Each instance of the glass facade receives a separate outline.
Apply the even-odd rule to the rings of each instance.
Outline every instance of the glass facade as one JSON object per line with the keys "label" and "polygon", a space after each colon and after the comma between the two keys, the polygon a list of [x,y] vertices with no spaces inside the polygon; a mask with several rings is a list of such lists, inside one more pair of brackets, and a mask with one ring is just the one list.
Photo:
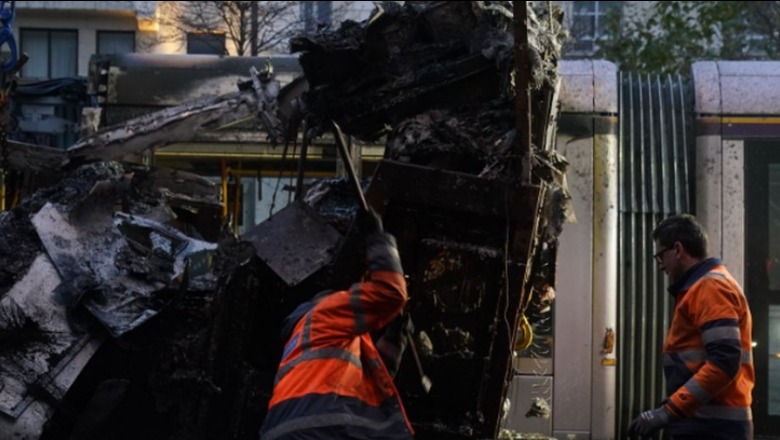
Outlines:
{"label": "glass facade", "polygon": [[110,54],[131,53],[135,52],[135,32],[131,31],[97,31],[97,43],[96,54]]}
{"label": "glass facade", "polygon": [[604,34],[607,14],[614,9],[620,8],[623,2],[619,1],[571,1],[571,26],[572,42],[568,50],[571,54],[583,56],[590,56],[594,54],[597,48],[598,39]]}
{"label": "glass facade", "polygon": [[59,78],[76,76],[78,72],[78,31],[72,30],[20,29],[20,40],[21,52],[28,54],[30,58],[22,69],[22,76],[30,78]]}

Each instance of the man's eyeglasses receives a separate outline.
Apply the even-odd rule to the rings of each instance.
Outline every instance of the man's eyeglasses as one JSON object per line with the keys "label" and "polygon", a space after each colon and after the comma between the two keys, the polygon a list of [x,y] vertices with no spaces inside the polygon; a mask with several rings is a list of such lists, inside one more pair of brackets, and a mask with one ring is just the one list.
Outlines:
{"label": "man's eyeglasses", "polygon": [[653,255],[654,260],[658,263],[661,263],[664,253],[668,251],[673,249],[673,247],[669,247],[669,248],[662,249],[662,250],[658,252]]}

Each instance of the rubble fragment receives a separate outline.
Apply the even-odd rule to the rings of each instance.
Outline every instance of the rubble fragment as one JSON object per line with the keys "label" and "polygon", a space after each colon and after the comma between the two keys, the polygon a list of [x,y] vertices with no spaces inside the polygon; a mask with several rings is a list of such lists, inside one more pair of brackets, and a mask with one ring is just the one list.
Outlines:
{"label": "rubble fragment", "polygon": [[[187,200],[200,200],[189,209],[207,209],[208,200],[218,200],[213,193],[209,196],[201,189],[188,198],[175,192],[166,171],[160,172],[164,189],[154,191],[155,173],[138,165],[101,162],[82,166],[68,173],[57,185],[39,190],[16,208],[0,213],[0,231],[5,238],[0,249],[0,260],[6,263],[0,275],[0,403],[0,435],[36,439],[44,432],[43,427],[107,337],[104,328],[115,338],[139,326],[158,313],[172,298],[169,292],[185,288],[214,290],[215,279],[204,283],[202,273],[190,263],[205,252],[212,253],[216,245],[195,240],[168,226],[139,216],[144,214],[166,221],[175,218],[172,209],[159,209],[171,201],[187,207]],[[201,178],[195,179],[185,173],[188,180],[208,182]]]}
{"label": "rubble fragment", "polygon": [[290,204],[268,220],[252,228],[241,236],[243,240],[253,243],[261,260],[272,269],[290,286],[294,286],[314,273],[332,260],[342,237],[332,226],[321,220],[312,208],[305,204],[297,201]]}

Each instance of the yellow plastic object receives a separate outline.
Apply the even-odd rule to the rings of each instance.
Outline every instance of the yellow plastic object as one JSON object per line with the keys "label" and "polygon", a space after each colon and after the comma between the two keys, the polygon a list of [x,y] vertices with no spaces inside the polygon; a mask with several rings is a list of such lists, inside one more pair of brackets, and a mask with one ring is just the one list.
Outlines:
{"label": "yellow plastic object", "polygon": [[528,349],[531,345],[533,341],[533,331],[532,327],[527,318],[525,314],[522,314],[518,326],[518,332],[516,336],[516,340],[514,346],[514,351],[522,351]]}

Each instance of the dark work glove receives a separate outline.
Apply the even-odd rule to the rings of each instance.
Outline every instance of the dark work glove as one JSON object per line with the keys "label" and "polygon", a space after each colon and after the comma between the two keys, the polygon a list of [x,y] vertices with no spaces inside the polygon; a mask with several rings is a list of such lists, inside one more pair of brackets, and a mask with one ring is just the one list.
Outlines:
{"label": "dark work glove", "polygon": [[643,412],[630,423],[629,430],[629,435],[649,436],[668,425],[672,421],[672,417],[662,406],[654,409]]}
{"label": "dark work glove", "polygon": [[367,211],[360,211],[358,215],[359,226],[361,231],[363,231],[366,235],[370,235],[374,233],[381,233],[384,231],[382,221],[380,216],[376,212],[372,207]]}
{"label": "dark work glove", "polygon": [[366,239],[366,259],[368,270],[372,271],[379,270],[388,270],[403,274],[399,253],[397,249],[395,239],[391,234],[383,233],[371,233]]}
{"label": "dark work glove", "polygon": [[400,315],[389,324],[385,329],[382,335],[375,344],[391,376],[395,377],[399,368],[408,340],[407,335],[413,334],[413,326],[411,317],[405,313]]}

